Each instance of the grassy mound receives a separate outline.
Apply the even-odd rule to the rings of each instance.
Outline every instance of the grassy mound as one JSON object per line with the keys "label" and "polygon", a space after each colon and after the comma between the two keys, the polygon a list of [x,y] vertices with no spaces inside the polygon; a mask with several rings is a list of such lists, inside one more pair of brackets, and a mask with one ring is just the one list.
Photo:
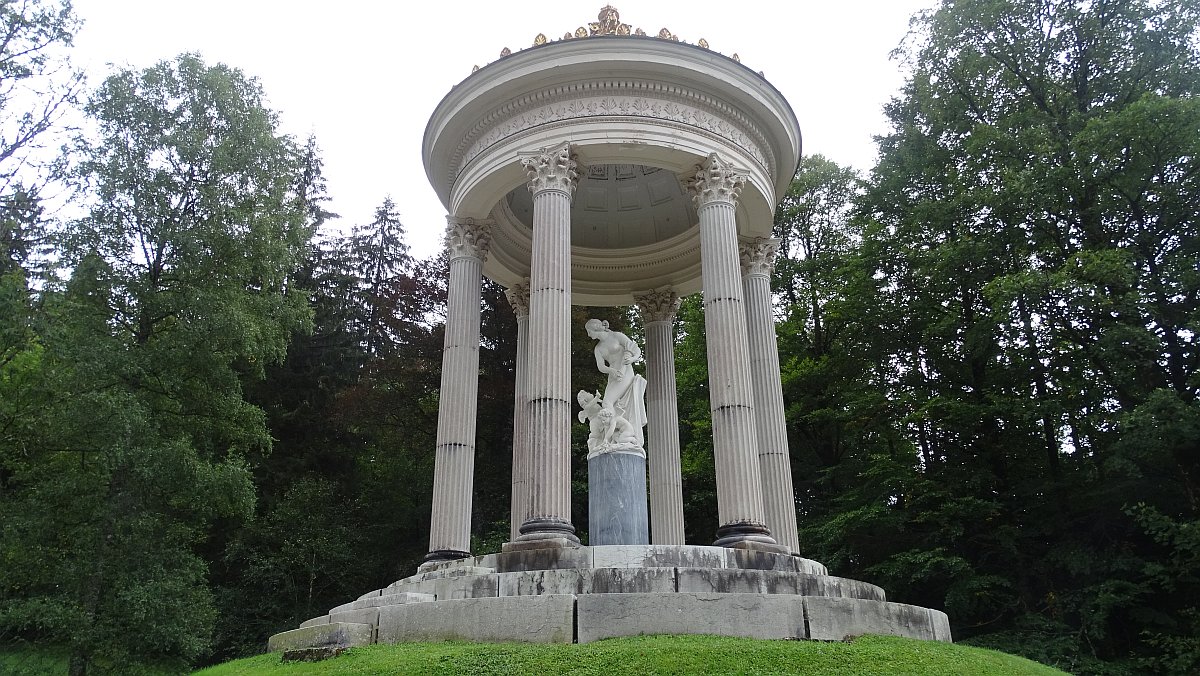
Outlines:
{"label": "grassy mound", "polygon": [[1002,675],[1006,676],[1064,674],[1056,669],[1000,652],[961,645],[868,635],[849,642],[773,641],[704,636],[651,636],[607,640],[583,645],[484,644],[464,643],[413,643],[355,648],[336,658],[316,663],[282,663],[279,654],[268,654],[231,662],[197,672],[197,676],[292,676],[313,675],[442,674],[458,676],[465,674],[810,674],[867,675],[920,674],[924,676]]}

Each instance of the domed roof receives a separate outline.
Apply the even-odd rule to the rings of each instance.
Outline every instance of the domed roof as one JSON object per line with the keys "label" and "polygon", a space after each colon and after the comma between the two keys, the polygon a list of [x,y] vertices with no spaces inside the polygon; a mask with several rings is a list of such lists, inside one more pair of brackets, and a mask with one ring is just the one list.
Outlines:
{"label": "domed roof", "polygon": [[423,158],[430,182],[452,216],[494,219],[492,247],[483,272],[506,285],[528,276],[533,208],[520,160],[546,148],[569,142],[579,164],[580,179],[572,205],[573,303],[615,306],[631,302],[633,293],[670,284],[683,294],[700,290],[700,271],[697,217],[687,187],[697,165],[711,152],[718,153],[748,178],[737,209],[740,235],[769,236],[775,204],[788,187],[800,157],[802,137],[794,114],[784,97],[761,76],[732,58],[680,40],[664,28],[656,37],[622,23],[615,9],[607,5],[587,32],[581,28],[553,42],[539,35],[533,47],[507,55],[477,70],[452,89],[433,112],[424,137]]}

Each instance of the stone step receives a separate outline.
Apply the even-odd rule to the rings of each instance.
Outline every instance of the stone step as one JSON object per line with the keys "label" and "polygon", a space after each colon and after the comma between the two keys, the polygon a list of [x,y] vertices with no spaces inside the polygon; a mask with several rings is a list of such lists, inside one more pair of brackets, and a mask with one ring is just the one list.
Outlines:
{"label": "stone step", "polygon": [[839,640],[868,633],[899,636],[925,640],[952,641],[945,613],[921,607],[863,599],[790,596],[786,595],[690,593],[673,594],[591,594],[577,597],[576,632],[577,642],[586,643],[607,638],[656,634],[710,634],[767,639],[789,639]]}
{"label": "stone step", "polygon": [[418,573],[398,581],[400,583],[412,583],[456,577],[480,575],[497,572],[493,567],[467,565],[455,566],[450,564],[443,567]]}
{"label": "stone step", "polygon": [[380,592],[382,596],[406,593],[411,593],[433,595],[437,601],[467,598],[498,597],[498,575],[490,569],[478,568],[489,572],[471,575],[463,574],[411,581],[407,578],[394,583]]}
{"label": "stone step", "polygon": [[357,600],[340,605],[330,609],[329,613],[312,618],[301,623],[300,628],[306,628],[326,624],[337,621],[375,624],[375,620],[370,618],[370,613],[361,613],[357,615],[344,615],[351,611],[358,611],[388,605],[423,602],[431,602],[435,600],[434,594],[406,592],[381,595],[380,590],[365,595]]}
{"label": "stone step", "polygon": [[435,600],[435,595],[427,593],[402,592],[383,595],[373,595],[340,605],[329,610],[330,614],[346,611],[389,605],[422,602],[430,602]]}
{"label": "stone step", "polygon": [[329,647],[350,647],[368,645],[375,642],[375,625],[362,623],[328,622],[279,633],[269,638],[268,645],[268,652],[281,652],[295,649]]}
{"label": "stone step", "polygon": [[883,589],[875,585],[856,580],[825,575],[765,570],[740,569],[678,568],[676,591],[683,593],[752,593],[823,597],[852,598],[886,602],[886,595]]}
{"label": "stone step", "polygon": [[[543,595],[548,594],[636,593],[752,593],[855,598],[886,602],[885,591],[878,586],[856,580],[825,575],[785,571],[730,568],[654,567],[607,567],[551,569],[455,576],[418,582],[399,582],[384,590],[386,595],[409,593],[435,597],[439,601],[456,599]],[[375,605],[389,605],[373,595],[353,603],[338,607],[335,611],[358,609]]]}
{"label": "stone step", "polygon": [[667,567],[737,568],[763,570],[775,570],[824,575],[828,574],[826,567],[819,562],[792,555],[710,546],[686,545],[615,545],[567,548],[563,549],[549,548],[500,552],[441,563],[434,569],[406,578],[399,582],[410,582],[428,579],[427,575],[446,575],[456,571],[469,571],[476,568],[484,568],[501,573],[531,570],[620,567],[624,568]]}
{"label": "stone step", "polygon": [[676,589],[676,573],[674,567],[652,568],[603,568],[559,569],[524,571],[498,574],[498,597],[530,596],[549,594],[576,594],[642,592],[673,593]]}
{"label": "stone step", "polygon": [[856,598],[800,596],[783,594],[686,592],[550,594],[394,604],[343,612],[342,618],[363,617],[367,622],[335,621],[274,635],[268,644],[271,651],[328,646],[346,647],[371,643],[428,640],[572,642],[585,643],[606,638],[655,634],[711,634],[757,638],[835,640],[871,633],[950,642],[951,636],[947,616],[940,611],[911,605]]}
{"label": "stone step", "polygon": [[271,637],[272,650],[398,641],[454,639],[485,641],[510,640],[584,642],[614,636],[659,633],[710,633],[723,635],[836,640],[866,632],[950,642],[949,621],[941,611],[887,602],[884,590],[872,584],[828,575],[822,563],[769,551],[699,546],[617,545],[612,546],[514,550],[443,563],[334,608],[327,614],[305,621],[298,630]]}

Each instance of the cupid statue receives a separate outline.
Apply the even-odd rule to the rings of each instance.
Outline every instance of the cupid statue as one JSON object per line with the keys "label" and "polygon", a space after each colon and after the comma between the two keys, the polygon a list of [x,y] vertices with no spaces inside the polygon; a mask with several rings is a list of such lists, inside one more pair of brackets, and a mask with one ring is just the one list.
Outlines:
{"label": "cupid statue", "polygon": [[634,372],[633,364],[641,359],[641,350],[635,342],[620,332],[611,330],[607,322],[591,318],[584,326],[589,336],[598,341],[594,351],[598,369],[608,377],[603,396],[580,390],[577,397],[582,410],[579,414],[580,421],[589,421],[591,431],[588,442],[589,459],[601,453],[621,451],[644,455],[644,438],[642,429],[647,420],[644,399],[646,380]]}

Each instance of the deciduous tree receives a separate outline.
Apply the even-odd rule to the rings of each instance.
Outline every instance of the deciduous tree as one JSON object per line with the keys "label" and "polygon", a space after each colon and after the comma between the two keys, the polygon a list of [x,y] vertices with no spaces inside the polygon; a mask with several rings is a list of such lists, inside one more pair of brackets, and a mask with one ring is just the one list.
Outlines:
{"label": "deciduous tree", "polygon": [[71,270],[65,290],[48,297],[43,374],[26,393],[44,402],[35,434],[22,440],[26,454],[11,470],[5,493],[4,551],[13,553],[0,574],[5,626],[70,644],[72,674],[133,663],[188,664],[208,649],[215,612],[200,551],[217,519],[242,520],[252,512],[255,496],[244,457],[271,446],[262,411],[244,400],[242,382],[262,375],[263,365],[282,358],[290,334],[309,320],[305,299],[287,286],[310,234],[298,185],[301,154],[293,140],[281,135],[256,83],[236,70],[185,55],[142,71],[121,71],[107,78],[86,106],[96,132],[79,142],[83,158],[77,174],[90,214],[61,230],[60,254]]}

